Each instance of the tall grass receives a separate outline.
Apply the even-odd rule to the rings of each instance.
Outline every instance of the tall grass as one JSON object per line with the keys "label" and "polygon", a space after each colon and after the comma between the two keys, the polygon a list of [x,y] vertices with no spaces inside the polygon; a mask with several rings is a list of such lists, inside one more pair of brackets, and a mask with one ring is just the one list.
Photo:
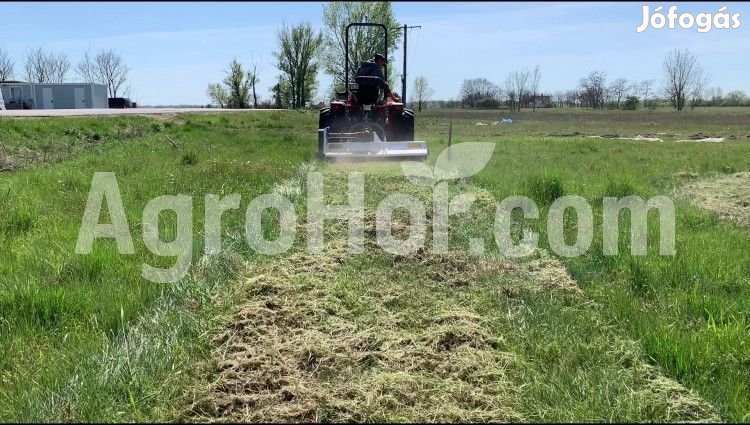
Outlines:
{"label": "tall grass", "polygon": [[[291,134],[305,131],[306,120],[314,124],[314,117],[271,113],[181,117],[165,123],[145,117],[27,119],[3,120],[0,137],[12,154],[25,151],[30,158],[40,149],[60,153],[55,162],[26,162],[25,169],[0,175],[0,267],[0,418],[11,421],[48,420],[128,420],[165,419],[186,385],[183,376],[201,356],[201,334],[212,319],[201,311],[212,304],[209,296],[219,282],[233,278],[214,267],[196,279],[203,246],[203,195],[241,193],[244,208],[253,196],[271,191],[275,182],[291,175],[297,163],[309,156],[310,146]],[[194,274],[177,285],[159,285],[141,279],[141,264],[170,266],[174,259],[157,257],[148,252],[140,238],[141,213],[146,202],[159,195],[186,194],[194,197]],[[91,255],[73,254],[91,179],[95,171],[115,171],[123,197],[126,214],[136,247],[135,255],[119,255],[113,240],[97,240]],[[246,245],[230,241],[244,229],[244,211],[229,211],[223,216],[225,246],[248,258],[253,254]],[[175,218],[165,213],[163,220],[166,241]],[[166,138],[179,142],[176,150]]]}

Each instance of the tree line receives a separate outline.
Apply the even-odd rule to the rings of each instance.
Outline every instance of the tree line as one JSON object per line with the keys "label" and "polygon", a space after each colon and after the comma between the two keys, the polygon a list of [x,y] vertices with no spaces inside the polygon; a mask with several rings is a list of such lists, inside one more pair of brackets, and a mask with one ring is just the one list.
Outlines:
{"label": "tree line", "polygon": [[502,86],[494,83],[485,78],[464,79],[457,100],[429,102],[432,107],[450,107],[495,109],[504,106],[514,112],[523,108],[535,108],[541,104],[550,107],[579,107],[597,109],[635,109],[641,106],[652,109],[661,104],[667,104],[679,111],[697,106],[750,106],[750,100],[743,91],[735,90],[724,95],[720,87],[709,87],[710,77],[700,64],[696,55],[686,49],[675,49],[667,54],[662,64],[663,70],[663,80],[659,87],[656,80],[630,81],[625,78],[617,78],[609,81],[606,71],[595,70],[580,79],[578,85],[573,89],[544,95],[539,93],[539,85],[541,74],[539,65],[531,71],[527,69],[513,71],[507,74]]}
{"label": "tree line", "polygon": [[0,81],[11,81],[18,77],[30,83],[62,83],[69,82],[72,75],[78,76],[82,82],[102,84],[107,85],[108,97],[117,97],[128,93],[132,90],[126,85],[130,69],[121,55],[113,49],[101,49],[93,54],[90,49],[85,52],[83,58],[73,67],[65,52],[53,52],[42,46],[32,48],[28,48],[23,58],[21,74],[17,74],[15,62],[5,49],[0,49]]}

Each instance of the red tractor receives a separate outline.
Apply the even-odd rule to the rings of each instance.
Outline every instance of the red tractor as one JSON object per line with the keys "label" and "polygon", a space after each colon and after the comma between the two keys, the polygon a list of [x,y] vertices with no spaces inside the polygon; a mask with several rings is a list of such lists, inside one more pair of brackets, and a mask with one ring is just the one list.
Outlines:
{"label": "red tractor", "polygon": [[[318,154],[321,159],[344,157],[363,157],[367,158],[386,157],[399,157],[424,158],[428,155],[426,142],[414,141],[414,114],[412,110],[405,108],[403,101],[397,97],[387,97],[382,89],[384,82],[377,76],[355,76],[353,82],[350,78],[349,57],[345,61],[345,80],[347,89],[327,106],[320,109]],[[354,27],[379,27],[384,33],[383,53],[387,59],[388,31],[386,25],[374,23],[351,23],[346,27],[345,48],[348,57],[349,49],[350,29]]]}

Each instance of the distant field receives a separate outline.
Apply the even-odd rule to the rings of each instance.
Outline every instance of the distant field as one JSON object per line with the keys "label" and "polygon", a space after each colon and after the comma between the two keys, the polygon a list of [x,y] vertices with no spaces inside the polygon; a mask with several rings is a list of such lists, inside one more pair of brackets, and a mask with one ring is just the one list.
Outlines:
{"label": "distant field", "polygon": [[[451,253],[395,256],[369,245],[366,256],[346,256],[342,251],[344,225],[331,224],[326,233],[331,248],[321,257],[307,256],[300,233],[293,252],[278,258],[256,255],[244,241],[244,211],[224,213],[224,254],[216,258],[203,257],[203,195],[241,193],[243,209],[252,197],[287,187],[302,221],[305,195],[304,172],[313,168],[324,172],[330,202],[345,202],[346,172],[359,170],[366,175],[367,237],[373,241],[372,214],[378,201],[395,190],[429,200],[429,192],[408,182],[396,164],[331,165],[315,162],[315,112],[269,112],[261,114],[179,115],[165,119],[142,117],[0,118],[0,263],[0,419],[8,421],[101,420],[137,421],[214,419],[261,421],[307,420],[428,421],[750,421],[750,239],[747,228],[690,196],[689,187],[711,190],[723,179],[750,171],[750,108],[706,108],[682,112],[554,110],[522,111],[511,125],[492,124],[509,114],[497,111],[429,110],[417,115],[417,139],[430,142],[430,164],[447,145],[449,123],[453,121],[453,143],[475,141],[496,143],[493,159],[479,175],[450,185],[452,194],[474,192],[480,200],[475,211],[452,219]],[[526,224],[540,233],[541,249],[532,259],[504,259],[490,242],[495,201],[517,193],[536,199],[543,218],[554,193],[582,195],[595,207],[594,247],[582,258],[556,258],[547,250],[544,220],[531,220]],[[659,257],[655,238],[649,238],[649,254],[638,258],[625,249],[616,257],[601,256],[601,197],[630,195],[674,197],[677,207],[677,256]],[[140,263],[169,264],[173,260],[152,256],[141,242],[139,225],[144,204],[157,195],[182,193],[194,195],[194,265],[189,277],[175,285],[152,284],[140,278]],[[92,256],[76,256],[73,251],[93,172],[116,172],[136,246],[135,255],[118,256],[111,241],[96,242]],[[486,238],[488,255],[478,259],[464,254],[470,237]],[[175,234],[173,217],[164,217],[163,235]],[[658,220],[649,219],[649,234],[656,235]],[[677,142],[722,137],[724,142]],[[396,231],[405,233],[409,223],[396,222]],[[619,140],[640,136],[664,141]]]}
{"label": "distant field", "polygon": [[421,116],[421,124],[437,125],[446,120],[455,120],[464,125],[475,125],[481,123],[491,125],[507,116],[512,117],[515,121],[513,125],[491,126],[489,132],[496,136],[529,135],[544,136],[602,135],[610,137],[634,137],[638,135],[658,137],[666,140],[679,139],[688,139],[692,136],[699,135],[722,137],[732,137],[738,140],[750,140],[750,107],[704,107],[678,112],[664,108],[653,110],[624,111],[612,110],[594,110],[579,108],[561,108],[539,109],[535,112],[525,109],[518,113],[511,113],[507,111],[437,110],[426,110]]}

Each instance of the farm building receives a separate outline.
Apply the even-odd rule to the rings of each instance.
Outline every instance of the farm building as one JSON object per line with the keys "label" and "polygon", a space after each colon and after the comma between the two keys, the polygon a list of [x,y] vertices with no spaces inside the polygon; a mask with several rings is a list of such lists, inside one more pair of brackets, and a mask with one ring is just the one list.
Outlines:
{"label": "farm building", "polygon": [[80,83],[31,83],[20,81],[0,81],[0,90],[6,109],[71,109],[94,108],[108,108],[107,87],[102,84]]}

